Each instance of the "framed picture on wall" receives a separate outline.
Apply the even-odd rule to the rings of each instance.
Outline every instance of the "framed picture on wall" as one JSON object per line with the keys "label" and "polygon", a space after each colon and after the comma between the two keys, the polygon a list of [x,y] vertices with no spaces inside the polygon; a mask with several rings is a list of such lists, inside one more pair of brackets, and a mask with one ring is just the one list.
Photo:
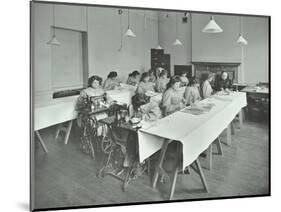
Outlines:
{"label": "framed picture on wall", "polygon": [[269,55],[270,41],[270,16],[247,14],[237,14],[217,13],[210,11],[192,11],[189,7],[179,10],[84,4],[60,2],[30,1],[31,50],[31,148],[30,152],[31,162],[30,206],[32,211],[156,203],[264,196],[270,196],[270,115],[270,59]]}

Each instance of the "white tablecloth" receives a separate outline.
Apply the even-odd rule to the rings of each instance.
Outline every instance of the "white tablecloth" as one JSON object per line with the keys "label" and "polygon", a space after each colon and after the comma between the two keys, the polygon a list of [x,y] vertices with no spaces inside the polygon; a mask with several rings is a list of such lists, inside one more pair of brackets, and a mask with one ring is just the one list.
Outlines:
{"label": "white tablecloth", "polygon": [[[50,101],[42,102],[35,104],[34,111],[34,131],[38,130],[54,125],[75,119],[76,119],[77,115],[75,108],[78,96],[79,95],[75,96],[68,97],[53,99]],[[115,100],[121,103],[131,104],[131,98],[134,93],[134,88],[126,88],[128,87],[117,90],[107,91],[108,95],[111,99]]]}
{"label": "white tablecloth", "polygon": [[179,111],[168,116],[153,123],[149,126],[144,127],[138,131],[139,143],[139,156],[141,162],[160,149],[164,139],[176,140],[181,142],[183,146],[183,168],[191,164],[201,153],[207,149],[209,145],[213,142],[228,125],[239,112],[244,107],[247,105],[246,94],[241,92],[235,92],[228,96],[215,96],[204,100],[201,102],[212,103],[216,105],[207,113],[199,115],[193,115]]}

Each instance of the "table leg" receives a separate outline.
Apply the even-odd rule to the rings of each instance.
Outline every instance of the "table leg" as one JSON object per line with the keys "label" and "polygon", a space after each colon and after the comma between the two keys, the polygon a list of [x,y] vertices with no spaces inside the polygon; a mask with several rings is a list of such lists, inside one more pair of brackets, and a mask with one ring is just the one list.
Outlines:
{"label": "table leg", "polygon": [[230,123],[227,128],[227,136],[226,143],[227,145],[231,145],[231,123]]}
{"label": "table leg", "polygon": [[200,163],[199,158],[197,158],[195,162],[198,169],[198,172],[202,183],[206,191],[208,192],[208,186],[205,179],[202,169]]}
{"label": "table leg", "polygon": [[73,122],[72,119],[68,124],[65,137],[64,142],[64,144],[67,144],[68,142],[69,137],[71,130]]}
{"label": "table leg", "polygon": [[61,124],[59,124],[56,131],[55,139],[56,141],[58,137],[62,127],[64,126]]}
{"label": "table leg", "polygon": [[190,167],[188,165],[184,170],[184,174],[190,174]]}
{"label": "table leg", "polygon": [[181,159],[182,151],[181,145],[178,141],[176,148],[176,152],[177,160],[176,166],[174,171],[171,185],[170,189],[170,193],[169,200],[172,200],[173,198],[176,183],[178,174],[179,173],[179,169],[183,168],[182,167],[182,163]]}
{"label": "table leg", "polygon": [[234,120],[231,122],[231,134],[234,135],[235,133]]}
{"label": "table leg", "polygon": [[172,183],[170,189],[170,193],[169,200],[172,200],[173,198],[174,193],[175,189],[176,182],[178,173],[178,167],[177,167],[174,172],[173,175]]}
{"label": "table leg", "polygon": [[215,142],[216,142],[218,153],[219,154],[223,156],[223,150],[221,145],[221,141],[220,137],[218,137]]}
{"label": "table leg", "polygon": [[159,160],[157,166],[155,167],[155,171],[152,182],[152,187],[155,188],[156,186],[156,185],[159,175],[160,172],[163,172],[163,167],[162,169],[163,162],[165,155],[169,142],[169,140],[164,140],[163,144],[162,144]]}
{"label": "table leg", "polygon": [[48,150],[41,136],[40,135],[39,131],[35,131],[35,133],[37,136],[41,145],[46,153],[48,153]]}
{"label": "table leg", "polygon": [[211,172],[212,168],[212,144],[210,144],[206,152],[207,153],[206,155],[207,157],[206,156],[207,163],[207,167]]}
{"label": "table leg", "polygon": [[242,108],[239,113],[239,125],[241,130],[243,126],[243,119],[244,115],[243,112],[243,108]]}

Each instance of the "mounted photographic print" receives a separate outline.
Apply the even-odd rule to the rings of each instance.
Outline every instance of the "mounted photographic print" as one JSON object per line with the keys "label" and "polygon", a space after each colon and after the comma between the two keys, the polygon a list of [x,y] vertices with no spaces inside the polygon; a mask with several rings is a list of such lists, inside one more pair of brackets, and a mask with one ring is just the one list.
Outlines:
{"label": "mounted photographic print", "polygon": [[187,8],[180,10],[159,9],[36,1],[30,2],[31,45],[31,211],[45,210],[155,203],[263,196],[270,196],[270,16],[191,11]]}

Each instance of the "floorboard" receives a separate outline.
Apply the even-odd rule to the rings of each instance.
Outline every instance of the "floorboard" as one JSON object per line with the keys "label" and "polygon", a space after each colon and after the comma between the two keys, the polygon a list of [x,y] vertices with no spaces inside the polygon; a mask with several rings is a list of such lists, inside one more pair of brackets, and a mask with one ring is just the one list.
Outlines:
{"label": "floorboard", "polygon": [[[51,127],[41,131],[41,134],[50,152],[46,155],[37,141],[35,144],[35,207],[38,208],[92,205],[155,201],[167,200],[169,195],[170,182],[158,183],[156,191],[150,187],[151,183],[149,177],[144,175],[129,185],[126,192],[122,192],[121,187],[121,182],[114,178],[107,176],[101,179],[96,177],[96,172],[99,165],[99,161],[95,161],[80,151],[79,144],[79,137],[74,129],[70,136],[69,143],[65,145],[61,136],[56,142],[54,139],[55,131],[55,127]],[[204,168],[206,162],[204,157],[199,158],[209,187],[210,192],[206,193],[203,189],[203,186],[197,173],[192,168],[190,174],[184,175],[179,175],[176,185],[174,199],[190,199],[231,196],[268,194],[269,190],[269,163],[268,150],[269,146],[268,133],[268,126],[262,123],[246,122],[242,129],[237,129],[232,141],[232,146],[227,146],[222,144],[224,156],[213,154],[213,168],[211,172]],[[172,169],[173,163],[172,159],[167,158],[164,165],[167,170]],[[226,139],[225,133],[223,133],[222,140]],[[217,152],[216,147],[214,147],[214,152]],[[170,151],[174,149],[171,146]]]}

